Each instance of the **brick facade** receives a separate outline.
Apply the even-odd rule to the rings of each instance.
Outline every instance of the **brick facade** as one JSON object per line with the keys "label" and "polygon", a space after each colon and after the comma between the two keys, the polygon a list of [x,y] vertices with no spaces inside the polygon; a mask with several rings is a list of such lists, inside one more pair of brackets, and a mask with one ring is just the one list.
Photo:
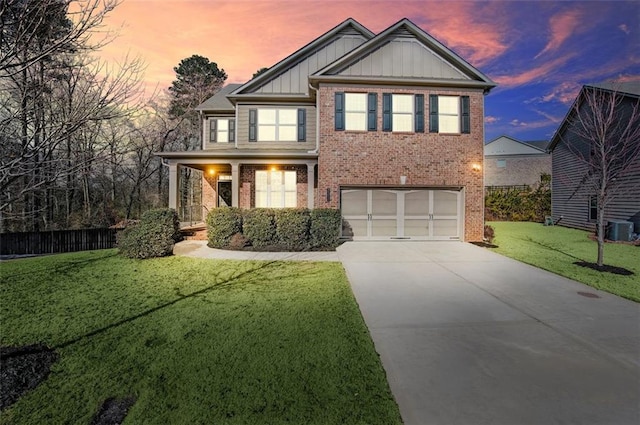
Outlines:
{"label": "brick facade", "polygon": [[[550,154],[541,153],[533,155],[504,155],[500,156],[494,155],[485,157],[485,186],[501,186],[524,185],[535,186],[541,181],[540,177],[542,173],[551,174],[552,165]],[[497,160],[505,160],[505,167],[497,167]]]}
{"label": "brick facade", "polygon": [[[320,140],[318,171],[318,196],[315,206],[339,208],[340,187],[345,186],[400,186],[400,176],[406,176],[406,187],[417,186],[439,188],[461,187],[464,191],[464,241],[478,241],[483,239],[483,173],[472,169],[473,164],[483,165],[483,94],[481,90],[466,91],[428,88],[401,88],[351,87],[322,85],[319,90]],[[378,114],[377,131],[335,131],[334,126],[334,92],[357,92],[378,93]],[[425,94],[425,133],[395,133],[382,131],[382,93],[413,94]],[[467,134],[446,135],[428,132],[429,94],[450,95],[465,95],[470,97],[471,133]],[[330,200],[327,199],[327,190],[330,190]]]}

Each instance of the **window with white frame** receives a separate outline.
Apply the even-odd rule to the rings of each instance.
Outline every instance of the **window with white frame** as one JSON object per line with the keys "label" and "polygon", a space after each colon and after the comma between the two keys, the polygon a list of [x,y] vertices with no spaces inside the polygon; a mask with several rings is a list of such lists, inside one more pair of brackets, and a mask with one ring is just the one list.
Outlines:
{"label": "window with white frame", "polygon": [[297,141],[297,109],[258,109],[257,114],[257,141]]}
{"label": "window with white frame", "polygon": [[397,132],[413,132],[414,112],[414,95],[398,94],[392,94],[392,131]]}
{"label": "window with white frame", "polygon": [[360,131],[367,131],[367,93],[345,93],[345,130]]}
{"label": "window with white frame", "polygon": [[264,170],[257,170],[255,173],[255,207],[260,208],[292,208],[297,206],[297,190],[296,171]]}
{"label": "window with white frame", "polygon": [[500,168],[505,168],[507,164],[507,163],[506,159],[497,159],[496,162],[497,167]]}
{"label": "window with white frame", "polygon": [[209,121],[209,143],[224,143],[233,142],[235,139],[235,119],[221,118],[210,118]]}
{"label": "window with white frame", "polygon": [[432,133],[457,134],[471,134],[470,100],[470,96],[434,95],[429,95],[429,131]]}
{"label": "window with white frame", "polygon": [[458,96],[438,96],[438,127],[440,133],[460,133],[460,101]]}

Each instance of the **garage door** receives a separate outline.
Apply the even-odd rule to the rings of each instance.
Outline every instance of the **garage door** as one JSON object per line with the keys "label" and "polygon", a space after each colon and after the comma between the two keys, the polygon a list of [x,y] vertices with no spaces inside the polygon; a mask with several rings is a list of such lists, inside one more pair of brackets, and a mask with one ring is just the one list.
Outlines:
{"label": "garage door", "polygon": [[461,192],[454,190],[429,190],[425,189],[415,190],[385,189],[343,189],[341,193],[341,208],[343,220],[342,236],[357,239],[401,239],[442,240],[459,239],[461,233],[462,213]]}

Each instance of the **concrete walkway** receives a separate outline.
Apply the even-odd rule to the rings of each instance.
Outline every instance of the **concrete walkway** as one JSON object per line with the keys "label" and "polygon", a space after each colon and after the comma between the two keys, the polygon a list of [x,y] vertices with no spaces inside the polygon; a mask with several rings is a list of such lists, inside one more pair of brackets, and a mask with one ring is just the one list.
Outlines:
{"label": "concrete walkway", "polygon": [[406,425],[423,424],[521,425],[526,424],[640,424],[640,305],[510,259],[472,245],[458,242],[348,242],[337,249],[378,351]]}
{"label": "concrete walkway", "polygon": [[173,251],[175,255],[187,256],[197,258],[222,259],[245,260],[261,260],[274,261],[278,260],[285,261],[339,261],[337,253],[334,251],[326,252],[322,251],[312,252],[266,252],[234,251],[208,248],[207,241],[197,240],[186,240],[176,244]]}

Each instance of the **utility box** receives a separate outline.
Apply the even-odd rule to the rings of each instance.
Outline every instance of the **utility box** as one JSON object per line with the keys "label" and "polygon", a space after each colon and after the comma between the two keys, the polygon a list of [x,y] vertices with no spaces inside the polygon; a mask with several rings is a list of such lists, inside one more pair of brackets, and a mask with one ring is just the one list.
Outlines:
{"label": "utility box", "polygon": [[634,223],[632,222],[620,220],[609,220],[607,227],[607,239],[614,241],[631,241],[633,231],[634,227]]}

